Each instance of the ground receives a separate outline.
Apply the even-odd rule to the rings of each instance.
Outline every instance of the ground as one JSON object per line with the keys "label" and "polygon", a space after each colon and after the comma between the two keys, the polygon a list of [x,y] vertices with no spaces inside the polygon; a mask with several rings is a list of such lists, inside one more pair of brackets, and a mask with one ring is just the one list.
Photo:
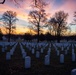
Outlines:
{"label": "ground", "polygon": [[[31,51],[30,51],[25,47],[27,46],[23,46],[23,47],[27,53],[28,54],[26,55],[31,57],[31,68],[29,69],[25,69],[24,65],[25,63],[24,64],[25,61],[22,57],[21,51],[19,43],[18,44],[14,53],[11,58],[12,59],[7,61],[6,58],[6,53],[7,52],[11,50],[10,49],[14,46],[8,46],[6,51],[5,53],[4,51],[4,54],[1,50],[1,46],[0,49],[0,75],[71,75],[71,70],[75,68],[76,68],[76,61],[74,62],[71,61],[71,52],[72,46],[69,47],[70,51],[69,49],[68,55],[65,55],[65,60],[64,64],[60,64],[59,59],[60,56],[57,56],[55,50],[55,48],[53,46],[53,44],[51,48],[52,48],[50,59],[50,65],[49,66],[45,66],[44,63],[44,58],[47,52],[48,47],[45,48],[44,53],[39,56],[41,57],[37,59],[35,56],[35,54],[32,54]],[[63,53],[64,55],[64,52],[60,52]],[[75,48],[76,50],[76,47],[74,47]]]}

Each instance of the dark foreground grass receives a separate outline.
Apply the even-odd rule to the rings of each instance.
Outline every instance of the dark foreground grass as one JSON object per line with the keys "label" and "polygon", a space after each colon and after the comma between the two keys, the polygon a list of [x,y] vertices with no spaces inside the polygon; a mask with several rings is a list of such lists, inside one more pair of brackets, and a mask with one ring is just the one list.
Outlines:
{"label": "dark foreground grass", "polygon": [[[27,46],[23,46],[23,47],[27,53],[27,55],[31,56],[31,68],[29,69],[25,69],[24,66],[24,61],[25,61],[22,57],[21,50],[20,49],[20,45],[18,44],[15,51],[13,56],[12,56],[11,60],[7,61],[6,61],[5,57],[7,51],[9,51],[12,47],[9,47],[8,45],[8,49],[6,52],[2,53],[1,50],[1,46],[0,49],[0,75],[71,75],[71,70],[75,68],[76,68],[76,62],[72,62],[71,59],[71,45],[69,49],[70,49],[68,55],[65,55],[65,63],[64,64],[60,64],[59,61],[59,56],[56,56],[56,53],[53,46],[52,45],[52,50],[50,60],[50,65],[49,66],[45,66],[44,63],[44,57],[46,54],[48,48],[46,47],[43,54],[41,54],[39,59],[37,59],[35,58],[35,54],[33,55],[32,56],[31,51],[30,51],[25,47]],[[63,53],[64,55],[64,52]]]}

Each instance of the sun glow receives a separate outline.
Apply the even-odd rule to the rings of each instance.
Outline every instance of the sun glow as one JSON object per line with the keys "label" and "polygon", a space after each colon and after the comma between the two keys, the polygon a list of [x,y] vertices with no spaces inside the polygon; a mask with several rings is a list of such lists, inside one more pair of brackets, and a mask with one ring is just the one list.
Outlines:
{"label": "sun glow", "polygon": [[[29,23],[28,20],[28,15],[31,10],[33,10],[33,9],[30,4],[32,0],[26,0],[26,3],[25,0],[22,4],[22,7],[20,8],[16,6],[11,2],[9,1],[11,0],[5,0],[7,1],[3,4],[0,4],[0,18],[5,11],[9,10],[13,11],[17,13],[17,18],[20,20],[15,23],[18,24],[18,25],[14,33],[17,34],[25,34],[26,33],[35,34],[38,32],[34,32],[36,31],[29,29],[31,28],[28,28]],[[65,12],[69,14],[68,21],[67,19],[68,23],[71,23],[73,19],[73,15],[75,10],[76,10],[76,1],[74,0],[62,0],[59,2],[55,1],[57,0],[52,0],[51,3],[50,0],[48,0],[50,3],[49,4],[46,8],[45,6],[46,13],[50,16],[46,16],[49,18],[53,16],[55,12],[60,11],[58,10],[63,10]],[[4,34],[7,33],[6,29],[1,27],[1,29]],[[71,27],[72,32],[71,33],[71,34],[75,33],[75,29],[74,28],[76,27]],[[43,31],[45,32],[43,32],[44,34],[49,30],[44,29]],[[2,24],[1,21],[0,24]],[[66,34],[68,34],[67,32]]]}

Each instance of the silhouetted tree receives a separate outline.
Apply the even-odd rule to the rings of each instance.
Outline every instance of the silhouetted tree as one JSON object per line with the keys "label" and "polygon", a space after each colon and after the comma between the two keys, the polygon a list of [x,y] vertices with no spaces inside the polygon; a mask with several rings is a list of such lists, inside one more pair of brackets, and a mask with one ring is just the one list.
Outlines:
{"label": "silhouetted tree", "polygon": [[29,14],[29,22],[33,24],[31,25],[34,25],[37,30],[38,34],[38,43],[39,41],[39,37],[40,27],[44,26],[47,19],[46,16],[45,10],[39,10],[41,11],[33,10],[35,11],[31,11]]}
{"label": "silhouetted tree", "polygon": [[48,31],[45,35],[45,39],[48,41],[51,41],[52,38],[50,34],[49,33]]}
{"label": "silhouetted tree", "polygon": [[55,32],[55,37],[57,35],[56,31],[57,33],[57,27],[56,23],[57,23],[55,19],[56,18],[50,18],[49,23],[48,21],[48,25],[50,32],[53,31],[51,32]]}
{"label": "silhouetted tree", "polygon": [[39,9],[42,9],[47,5],[49,4],[45,2],[47,1],[41,0],[32,0],[33,3],[32,6]]}
{"label": "silhouetted tree", "polygon": [[0,40],[2,40],[3,33],[2,32],[0,28]]}
{"label": "silhouetted tree", "polygon": [[5,14],[2,15],[2,18],[4,25],[5,28],[9,30],[8,31],[9,36],[8,40],[10,43],[10,36],[12,32],[13,32],[16,27],[15,24],[18,19],[15,17],[17,16],[16,12],[11,11],[7,11],[3,13]]}
{"label": "silhouetted tree", "polygon": [[[32,0],[33,4],[33,6],[38,8],[42,6],[43,3],[45,6],[45,4],[44,0]],[[27,0],[9,0],[11,2],[14,2],[15,4],[20,6],[22,4],[20,3]],[[3,4],[7,1],[9,1],[7,0],[1,0],[0,3],[1,4]]]}
{"label": "silhouetted tree", "polygon": [[2,0],[1,2],[0,0],[0,4],[4,4],[6,0]]}
{"label": "silhouetted tree", "polygon": [[47,16],[45,12],[44,7],[47,5],[45,1],[43,0],[32,0],[33,2],[33,6],[32,4],[33,8],[37,8],[36,9],[32,11],[31,10],[29,14],[29,18],[30,24],[31,22],[33,26],[34,24],[34,26],[37,30],[38,34],[37,32],[38,36],[38,43],[39,41],[40,28],[44,26],[46,22],[47,18],[45,17]]}
{"label": "silhouetted tree", "polygon": [[60,12],[56,12],[53,18],[52,17],[50,21],[49,21],[53,27],[55,32],[57,36],[58,42],[60,42],[60,36],[66,31],[68,27],[67,26],[67,22],[66,22],[68,15],[68,13],[66,13],[63,11],[58,11]]}
{"label": "silhouetted tree", "polygon": [[74,16],[75,18],[74,21],[76,25],[76,12],[74,12]]}
{"label": "silhouetted tree", "polygon": [[25,40],[30,41],[32,40],[32,35],[28,33],[25,33],[24,38]]}
{"label": "silhouetted tree", "polygon": [[71,21],[70,25],[76,25],[76,12],[74,12],[74,18],[72,22]]}
{"label": "silhouetted tree", "polygon": [[[23,0],[9,0],[16,3],[16,4],[20,4],[17,2],[21,1],[25,1]],[[5,2],[6,1],[8,0],[2,0],[0,2],[0,4],[4,4]]]}

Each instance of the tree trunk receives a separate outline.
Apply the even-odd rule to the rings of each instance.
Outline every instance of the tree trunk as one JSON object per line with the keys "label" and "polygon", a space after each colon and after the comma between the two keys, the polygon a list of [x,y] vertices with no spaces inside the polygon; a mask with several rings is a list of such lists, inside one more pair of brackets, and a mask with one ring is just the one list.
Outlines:
{"label": "tree trunk", "polygon": [[8,40],[8,42],[10,42],[11,34],[11,29],[9,28]]}
{"label": "tree trunk", "polygon": [[57,35],[57,42],[60,43],[60,30],[58,26]]}
{"label": "tree trunk", "polygon": [[60,43],[60,39],[61,39],[59,34],[57,37],[57,42]]}
{"label": "tree trunk", "polygon": [[61,23],[60,23],[57,30],[57,42],[60,43],[61,37],[60,38],[61,34],[61,28],[60,30]]}
{"label": "tree trunk", "polygon": [[39,27],[39,23],[38,25],[38,34],[37,41],[39,44],[39,29],[40,31]]}
{"label": "tree trunk", "polygon": [[10,42],[10,34],[8,35],[9,37],[8,38],[8,42]]}

